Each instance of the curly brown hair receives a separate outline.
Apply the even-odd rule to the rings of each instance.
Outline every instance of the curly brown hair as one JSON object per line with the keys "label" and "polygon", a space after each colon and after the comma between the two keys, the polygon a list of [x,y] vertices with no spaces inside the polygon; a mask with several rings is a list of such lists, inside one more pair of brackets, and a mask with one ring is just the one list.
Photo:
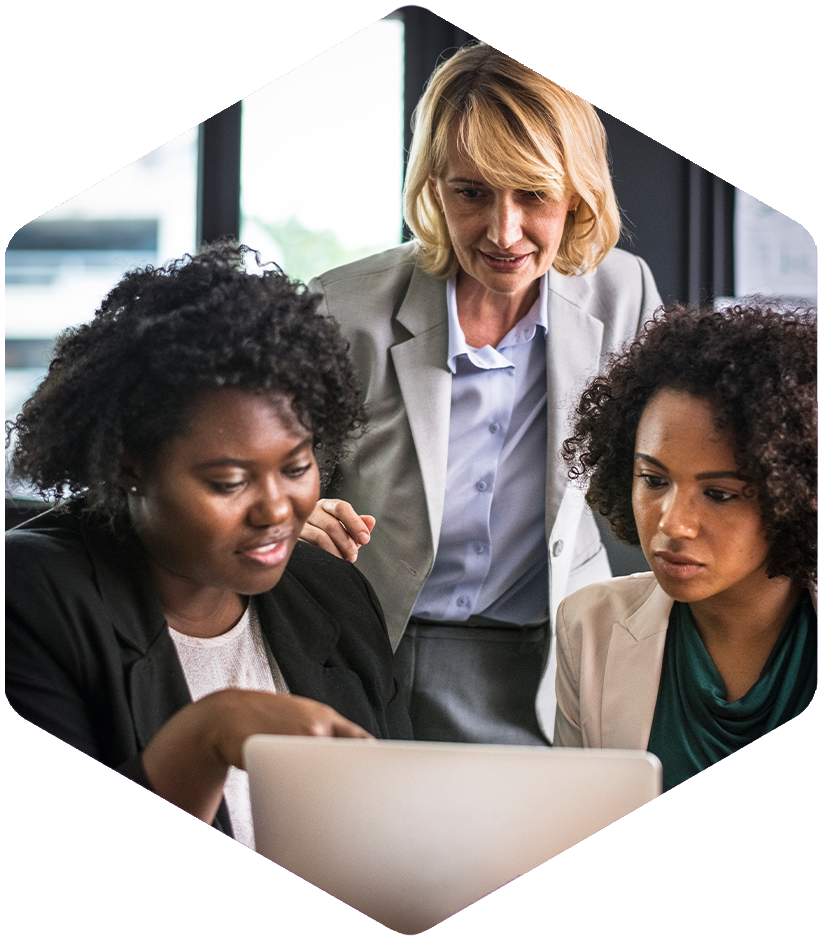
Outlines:
{"label": "curly brown hair", "polygon": [[[159,268],[149,266],[127,273],[106,297],[91,322],[65,331],[57,340],[48,374],[15,421],[7,423],[7,440],[16,432],[17,439],[11,462],[12,476],[33,484],[43,497],[61,501],[81,494],[83,509],[114,525],[127,518],[127,503],[120,484],[120,456],[125,448],[149,461],[164,443],[183,431],[191,403],[199,391],[225,387],[270,393],[288,399],[301,423],[312,432],[325,479],[342,456],[346,440],[364,427],[365,415],[346,342],[335,321],[316,312],[320,296],[309,293],[301,283],[289,280],[275,264],[261,264],[258,253],[234,242],[222,241]],[[260,271],[246,270],[252,256]]]}
{"label": "curly brown hair", "polygon": [[588,481],[587,503],[608,519],[617,537],[631,545],[640,544],[632,507],[632,484],[635,439],[639,420],[649,399],[661,388],[684,391],[708,401],[716,413],[716,430],[730,430],[741,475],[757,492],[765,535],[770,548],[767,575],[787,575],[804,587],[817,579],[817,334],[815,310],[808,306],[788,307],[776,301],[754,296],[717,310],[678,305],[660,309],[632,344],[619,354],[612,356],[606,371],[588,383],[575,412],[574,434],[563,443],[562,453],[572,478]]}

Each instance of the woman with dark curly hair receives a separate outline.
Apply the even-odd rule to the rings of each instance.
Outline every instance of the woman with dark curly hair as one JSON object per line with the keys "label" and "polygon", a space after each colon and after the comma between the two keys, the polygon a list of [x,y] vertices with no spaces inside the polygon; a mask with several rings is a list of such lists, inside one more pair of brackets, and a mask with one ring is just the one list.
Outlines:
{"label": "woman with dark curly hair", "polygon": [[329,473],[364,417],[344,340],[334,322],[316,312],[318,299],[276,270],[246,271],[249,249],[226,242],[174,263],[128,273],[104,300],[93,321],[61,335],[47,376],[9,430],[18,434],[11,470],[58,502],[53,509],[7,534],[6,694],[20,715],[248,845],[253,845],[247,778],[242,771],[242,742],[253,733],[347,736],[410,736],[409,720],[395,693],[391,651],[383,616],[372,589],[354,567],[297,540],[319,494],[320,472],[315,450]]}
{"label": "woman with dark curly hair", "polygon": [[585,389],[576,413],[575,432],[562,449],[572,477],[590,480],[586,500],[609,519],[618,538],[640,545],[653,571],[586,587],[565,600],[558,613],[557,745],[651,750],[663,763],[666,790],[799,714],[811,700],[816,686],[817,441],[816,318],[811,309],[786,309],[757,299],[724,310],[708,311],[678,306],[659,313],[643,334]]}
{"label": "woman with dark curly hair", "polygon": [[792,929],[817,918],[818,717],[817,712],[817,323],[815,310],[789,308],[754,298],[722,311],[675,308],[659,312],[640,337],[585,389],[577,410],[574,435],[564,443],[564,455],[573,477],[590,479],[586,500],[605,514],[622,540],[641,546],[653,571],[586,587],[566,599],[558,611],[557,744],[652,750],[662,761],[666,794],[537,869],[545,876],[579,876],[683,928]]}

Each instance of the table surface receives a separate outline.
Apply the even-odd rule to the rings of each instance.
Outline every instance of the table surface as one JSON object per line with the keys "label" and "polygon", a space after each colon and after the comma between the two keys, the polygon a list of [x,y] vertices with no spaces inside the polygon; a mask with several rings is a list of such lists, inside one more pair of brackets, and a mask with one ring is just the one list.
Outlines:
{"label": "table surface", "polygon": [[[522,932],[678,932],[674,928],[599,889],[573,877],[525,877],[524,917],[520,923],[500,929],[450,929],[452,933],[477,933],[487,935]],[[327,910],[319,916],[322,932],[377,933],[385,934],[385,927],[356,910]]]}

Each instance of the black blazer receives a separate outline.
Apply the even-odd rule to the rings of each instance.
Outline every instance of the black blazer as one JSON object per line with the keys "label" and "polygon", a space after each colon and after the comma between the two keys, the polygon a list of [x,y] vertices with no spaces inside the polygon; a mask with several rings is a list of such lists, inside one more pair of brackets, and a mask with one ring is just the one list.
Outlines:
{"label": "black blazer", "polygon": [[[70,512],[49,512],[6,534],[6,697],[20,716],[148,788],[140,754],[162,725],[191,700],[140,541],[132,534],[119,538]],[[393,678],[391,649],[381,608],[371,586],[353,565],[299,542],[277,587],[257,597],[260,625],[291,692],[323,702],[378,737],[411,738],[411,725]],[[224,802],[214,823],[221,830],[232,833]]]}

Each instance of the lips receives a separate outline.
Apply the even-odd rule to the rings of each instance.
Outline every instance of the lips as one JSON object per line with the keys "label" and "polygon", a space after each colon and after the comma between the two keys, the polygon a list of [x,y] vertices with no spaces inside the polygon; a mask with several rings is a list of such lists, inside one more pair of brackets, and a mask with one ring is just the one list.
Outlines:
{"label": "lips", "polygon": [[479,250],[480,255],[485,264],[497,271],[517,271],[525,266],[531,254],[513,255],[509,255],[501,253],[489,253]]}
{"label": "lips", "polygon": [[264,567],[271,567],[280,564],[287,559],[291,537],[290,533],[258,541],[240,549],[236,553],[249,560]]}
{"label": "lips", "polygon": [[661,572],[672,579],[681,580],[687,580],[697,575],[704,569],[705,565],[696,559],[686,555],[667,551],[655,551],[653,556]]}

